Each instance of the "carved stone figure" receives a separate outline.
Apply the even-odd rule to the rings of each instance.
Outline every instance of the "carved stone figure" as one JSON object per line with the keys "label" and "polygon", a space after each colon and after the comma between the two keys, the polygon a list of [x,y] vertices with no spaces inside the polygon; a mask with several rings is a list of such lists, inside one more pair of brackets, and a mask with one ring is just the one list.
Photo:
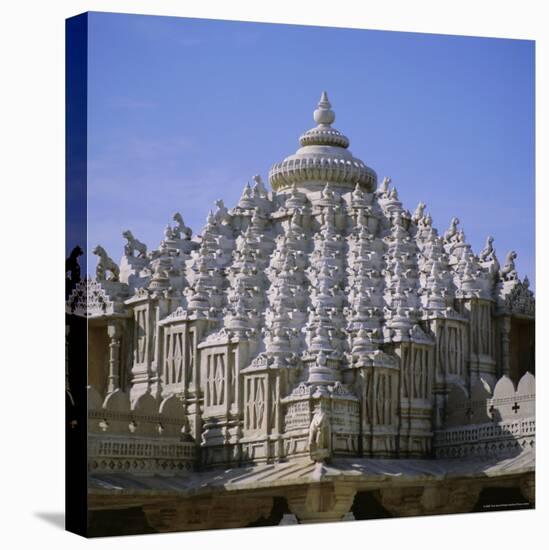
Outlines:
{"label": "carved stone figure", "polygon": [[515,259],[517,258],[517,254],[515,251],[511,251],[507,254],[504,265],[500,272],[500,277],[505,281],[518,280],[518,274],[515,267]]}
{"label": "carved stone figure", "polygon": [[495,260],[495,251],[493,247],[493,243],[494,239],[492,236],[488,236],[486,240],[485,246],[480,253],[479,258],[481,262],[490,262]]}
{"label": "carved stone figure", "polygon": [[184,222],[183,218],[179,212],[176,212],[172,218],[175,223],[176,221],[176,226],[173,228],[172,233],[173,238],[180,239],[189,240],[192,236],[192,229],[186,226]]}
{"label": "carved stone figure", "polygon": [[311,459],[316,462],[320,462],[327,459],[331,453],[331,432],[329,420],[326,414],[321,410],[317,410],[312,419],[309,428],[308,446]]}
{"label": "carved stone figure", "polygon": [[96,276],[97,280],[118,281],[120,272],[118,265],[110,258],[105,250],[101,246],[97,245],[91,252],[99,258],[96,268]]}
{"label": "carved stone figure", "polygon": [[458,234],[457,225],[460,223],[458,218],[457,217],[453,217],[451,221],[449,229],[445,232],[444,237],[444,241],[447,243],[452,243],[457,241],[457,232]]}
{"label": "carved stone figure", "polygon": [[220,224],[224,223],[228,223],[230,220],[230,216],[228,210],[225,206],[223,199],[218,199],[215,203],[217,209],[214,215],[216,222]]}
{"label": "carved stone figure", "polygon": [[137,252],[137,257],[141,258],[145,258],[147,253],[147,246],[135,238],[130,230],[125,230],[122,235],[128,241],[124,247],[125,255],[129,257],[135,257],[134,252]]}

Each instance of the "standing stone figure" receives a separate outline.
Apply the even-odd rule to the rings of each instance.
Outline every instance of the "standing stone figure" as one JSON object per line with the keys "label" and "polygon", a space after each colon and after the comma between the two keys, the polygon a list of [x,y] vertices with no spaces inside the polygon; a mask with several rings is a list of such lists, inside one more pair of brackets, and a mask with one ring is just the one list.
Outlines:
{"label": "standing stone figure", "polygon": [[309,429],[309,439],[308,439],[310,458],[316,462],[321,462],[330,456],[331,452],[331,431],[328,418],[324,412],[320,410],[317,410],[312,418]]}

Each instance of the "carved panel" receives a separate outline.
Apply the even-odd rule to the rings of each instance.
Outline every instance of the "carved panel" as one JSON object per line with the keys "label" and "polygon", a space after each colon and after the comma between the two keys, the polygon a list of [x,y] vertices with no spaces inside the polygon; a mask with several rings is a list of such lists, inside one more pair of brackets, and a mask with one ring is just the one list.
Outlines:
{"label": "carved panel", "polygon": [[396,377],[390,373],[378,374],[376,393],[377,398],[375,404],[376,409],[375,422],[378,425],[392,425],[395,420],[396,408]]}
{"label": "carved panel", "polygon": [[401,351],[402,377],[402,397],[409,399],[429,399],[431,385],[430,360],[431,348],[413,344],[409,346],[403,345]]}
{"label": "carved panel", "polygon": [[185,343],[186,379],[186,384],[188,383],[192,385],[198,383],[196,369],[196,360],[195,356],[196,350],[196,328],[190,328],[185,339]]}
{"label": "carved panel", "polygon": [[204,352],[205,397],[205,406],[211,408],[227,406],[227,387],[229,375],[227,361],[227,354],[224,348],[212,348]]}
{"label": "carved panel", "polygon": [[457,326],[448,326],[447,331],[448,331],[447,348],[447,359],[448,357],[447,370],[448,374],[460,376],[463,374],[462,367],[462,352],[460,332]]}
{"label": "carved panel", "polygon": [[250,376],[246,378],[245,397],[246,402],[245,409],[245,429],[251,431],[263,431],[266,425],[267,407],[267,380],[266,376]]}
{"label": "carved panel", "polygon": [[183,383],[184,373],[184,362],[185,358],[184,353],[185,338],[184,327],[177,329],[166,329],[166,349],[164,376],[164,383],[167,385]]}
{"label": "carved panel", "polygon": [[311,413],[310,412],[310,406],[308,401],[301,401],[299,402],[289,404],[287,410],[285,418],[285,429],[286,431],[294,429],[304,428],[309,426]]}
{"label": "carved panel", "polygon": [[398,377],[396,372],[386,372],[388,371],[375,372],[374,369],[368,369],[363,375],[363,394],[362,413],[363,425],[368,426],[390,426],[396,423],[396,419],[398,403]]}

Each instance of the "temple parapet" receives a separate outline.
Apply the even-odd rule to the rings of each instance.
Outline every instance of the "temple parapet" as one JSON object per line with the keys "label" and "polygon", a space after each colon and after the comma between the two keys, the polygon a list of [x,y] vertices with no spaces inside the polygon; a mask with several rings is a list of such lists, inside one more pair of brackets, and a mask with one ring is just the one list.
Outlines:
{"label": "temple parapet", "polygon": [[434,448],[436,457],[450,457],[515,455],[534,448],[535,442],[535,380],[533,375],[525,373],[516,388],[511,380],[506,375],[499,379],[492,392],[489,386],[482,380],[476,380],[469,393],[462,387],[454,386],[448,395],[446,427],[435,432],[434,441]]}

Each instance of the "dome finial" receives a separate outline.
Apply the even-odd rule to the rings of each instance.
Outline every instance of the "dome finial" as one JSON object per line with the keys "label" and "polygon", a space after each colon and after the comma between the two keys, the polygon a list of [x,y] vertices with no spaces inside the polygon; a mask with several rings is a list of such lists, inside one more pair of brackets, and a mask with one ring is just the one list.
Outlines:
{"label": "dome finial", "polygon": [[331,108],[331,105],[329,101],[328,96],[326,91],[323,91],[318,105],[320,107]]}
{"label": "dome finial", "polygon": [[323,91],[319,102],[317,108],[314,112],[314,119],[317,124],[328,125],[332,124],[335,119],[335,113],[331,109],[331,105],[328,98],[327,92]]}

